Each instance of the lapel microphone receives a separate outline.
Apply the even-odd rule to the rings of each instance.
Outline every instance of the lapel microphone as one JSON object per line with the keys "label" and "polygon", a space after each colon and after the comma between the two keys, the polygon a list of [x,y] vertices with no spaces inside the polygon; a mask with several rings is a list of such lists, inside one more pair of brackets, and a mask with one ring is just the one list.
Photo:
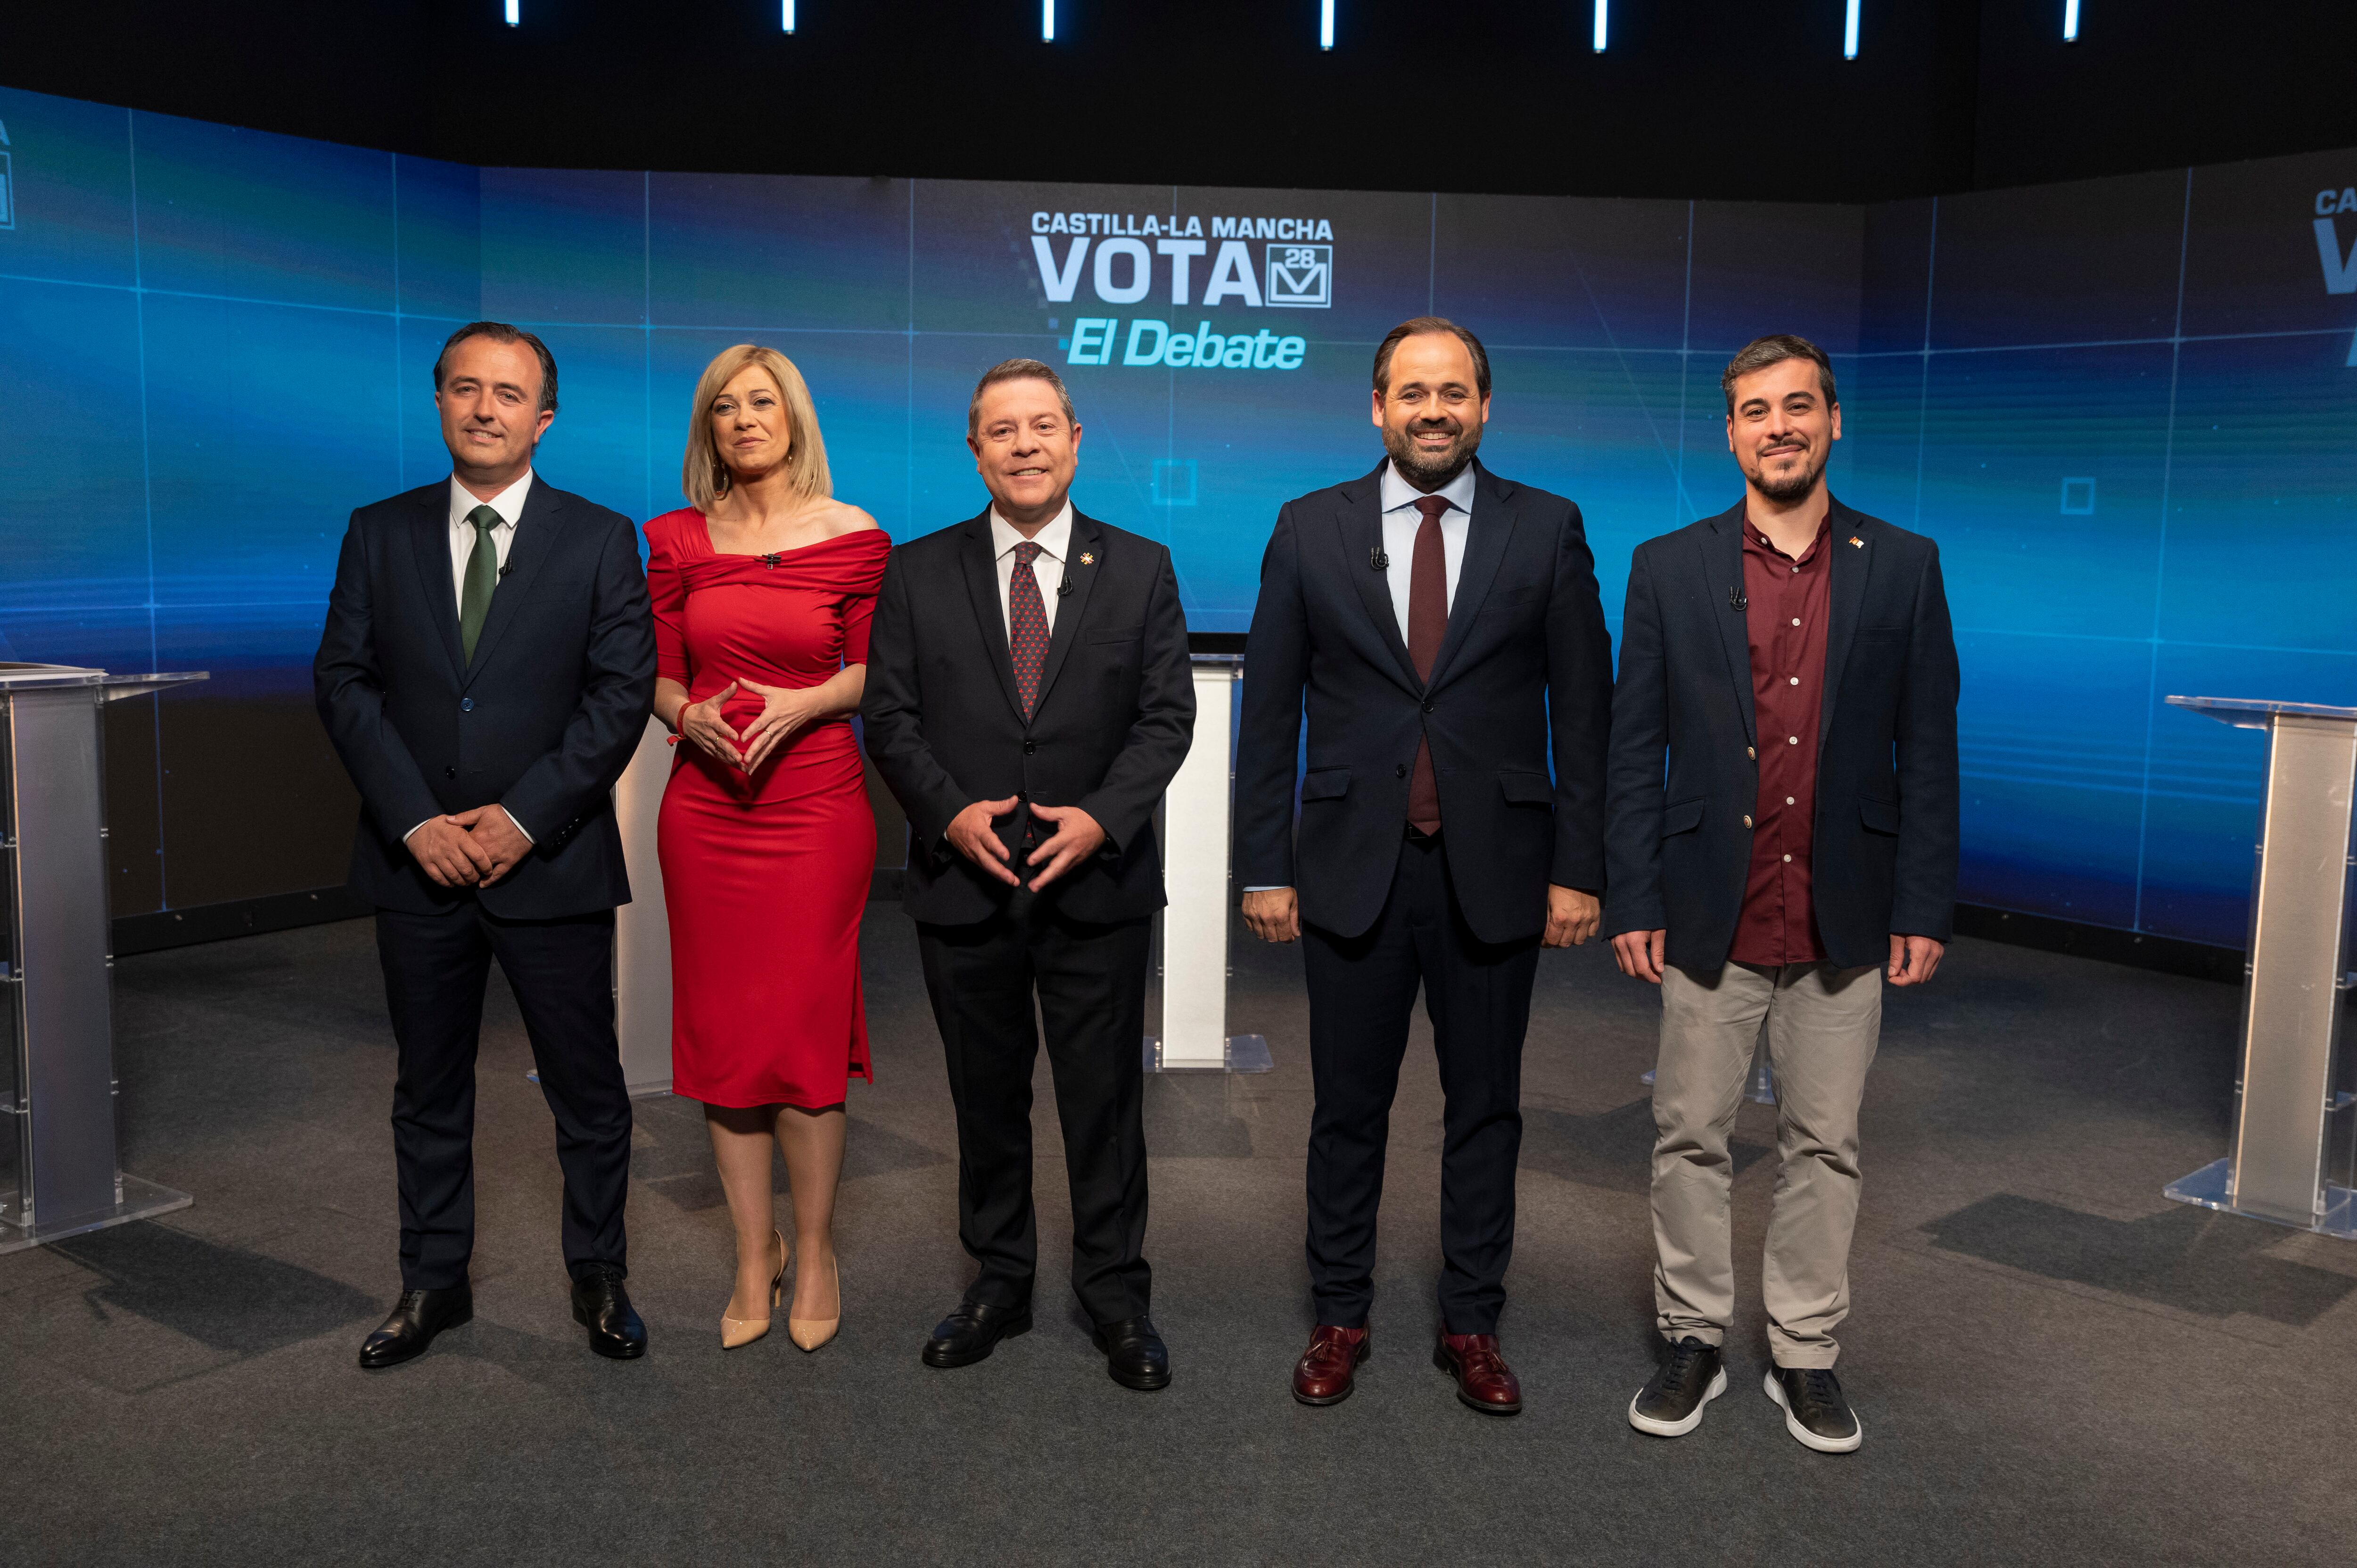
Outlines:
{"label": "lapel microphone", "polygon": [[1371,549],[1369,555],[1369,564],[1372,569],[1380,572],[1386,571],[1389,564],[1389,557],[1383,549],[1379,545]]}
{"label": "lapel microphone", "polygon": [[1071,591],[1071,580],[1069,574],[1060,578],[1057,592],[1058,597],[1068,596]]}
{"label": "lapel microphone", "polygon": [[501,578],[508,575],[514,568],[510,564],[501,564],[498,569],[497,575]]}
{"label": "lapel microphone", "polygon": [[1731,609],[1740,612],[1748,609],[1748,596],[1738,587],[1730,586],[1728,590],[1728,602]]}

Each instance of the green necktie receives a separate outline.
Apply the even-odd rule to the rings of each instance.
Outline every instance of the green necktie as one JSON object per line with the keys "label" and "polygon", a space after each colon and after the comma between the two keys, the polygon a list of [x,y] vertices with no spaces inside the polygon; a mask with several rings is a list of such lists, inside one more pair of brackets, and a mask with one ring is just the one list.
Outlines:
{"label": "green necktie", "polygon": [[499,580],[498,550],[491,532],[502,521],[499,513],[489,505],[479,505],[467,515],[466,521],[477,530],[476,541],[467,564],[461,596],[459,618],[463,655],[469,665],[488,614]]}

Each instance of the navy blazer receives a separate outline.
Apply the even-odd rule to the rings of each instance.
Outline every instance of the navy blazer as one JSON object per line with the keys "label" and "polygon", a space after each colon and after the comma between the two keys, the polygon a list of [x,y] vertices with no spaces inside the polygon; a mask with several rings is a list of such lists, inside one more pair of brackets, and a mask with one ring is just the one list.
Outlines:
{"label": "navy blazer", "polygon": [[[634,531],[629,519],[534,478],[471,663],[462,660],[449,534],[447,479],[355,510],[343,542],[314,672],[316,707],[363,801],[350,864],[350,886],[377,907],[409,913],[438,913],[470,897],[501,918],[545,919],[609,909],[630,897],[610,792],[642,736],[656,678],[653,624]],[[436,886],[404,847],[402,836],[425,819],[498,801],[535,841],[535,850],[495,885],[479,890]]]}
{"label": "navy blazer", "polygon": [[[1886,963],[1890,933],[1950,939],[1959,858],[1958,664],[1935,542],[1832,501],[1829,620],[1818,748],[1812,878],[1816,927],[1828,959],[1846,968]],[[1666,961],[1686,970],[1715,973],[1727,961],[1748,879],[1753,835],[1744,822],[1758,802],[1757,736],[1747,618],[1728,599],[1743,583],[1741,502],[1726,512],[1641,544],[1631,560],[1612,730],[1606,934],[1666,929]]]}
{"label": "navy blazer", "polygon": [[[1594,891],[1604,886],[1604,770],[1611,698],[1609,642],[1578,507],[1560,496],[1499,478],[1477,463],[1475,494],[1448,628],[1428,683],[1416,677],[1384,574],[1409,569],[1405,560],[1372,565],[1382,548],[1380,467],[1365,477],[1290,501],[1281,510],[1263,561],[1261,587],[1247,643],[1236,788],[1236,886],[1297,886],[1302,919],[1346,939],[1365,933],[1382,913],[1399,859],[1418,739],[1430,743],[1452,885],[1470,929],[1484,942],[1522,940],[1544,930],[1548,883]],[[1308,729],[1296,843],[1295,784],[1305,707]]]}
{"label": "navy blazer", "polygon": [[1013,890],[974,866],[945,839],[949,822],[974,801],[1017,797],[1019,805],[996,824],[1020,875],[1028,801],[1083,809],[1108,834],[1103,848],[1042,892],[1072,918],[1104,924],[1149,915],[1166,902],[1153,814],[1189,750],[1196,708],[1185,622],[1169,553],[1162,544],[1074,512],[1061,591],[1033,714],[1027,724],[1017,698],[987,512],[893,549],[872,623],[862,716],[868,756],[909,817],[911,839],[904,881],[904,909],[920,922],[977,923],[1003,908]]}

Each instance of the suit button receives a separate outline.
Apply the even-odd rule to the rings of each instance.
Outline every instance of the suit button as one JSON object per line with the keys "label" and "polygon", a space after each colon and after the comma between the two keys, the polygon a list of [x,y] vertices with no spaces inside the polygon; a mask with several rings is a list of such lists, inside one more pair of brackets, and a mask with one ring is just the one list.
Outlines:
{"label": "suit button", "polygon": [[455,779],[457,773],[455,767],[446,766],[445,772],[446,778]]}
{"label": "suit button", "polygon": [[1400,764],[1395,767],[1395,777],[1403,779],[1407,777],[1409,769],[1405,764]]}
{"label": "suit button", "polygon": [[1017,800],[1024,801],[1028,801],[1028,790],[1022,789],[1018,789],[1017,793]]}
{"label": "suit button", "polygon": [[1742,823],[1747,829],[1750,829],[1753,825],[1753,820],[1750,815],[1747,814],[1742,817]]}
{"label": "suit button", "polygon": [[463,698],[460,704],[462,711],[470,712],[474,705],[472,698]]}
{"label": "suit button", "polygon": [[1037,748],[1037,742],[1030,739],[1026,739],[1023,744],[1023,751],[1026,756],[1035,754]]}
{"label": "suit button", "polygon": [[1435,711],[1435,703],[1429,701],[1426,701],[1422,705],[1422,711],[1427,714]]}

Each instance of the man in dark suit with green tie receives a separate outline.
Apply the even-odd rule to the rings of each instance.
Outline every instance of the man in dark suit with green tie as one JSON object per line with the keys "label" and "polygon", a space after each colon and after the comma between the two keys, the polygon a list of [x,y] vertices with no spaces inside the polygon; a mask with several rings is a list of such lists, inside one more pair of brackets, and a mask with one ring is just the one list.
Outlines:
{"label": "man in dark suit with green tie", "polygon": [[556,1129],[564,1184],[563,1241],[575,1315],[598,1355],[625,1359],[644,1353],[646,1330],[628,1301],[623,1220],[632,1120],[613,1020],[613,909],[630,897],[609,794],[644,730],[656,671],[652,623],[634,531],[629,519],[537,480],[532,458],[556,410],[557,367],[539,338],[503,323],[474,322],[451,335],[435,366],[436,402],[454,467],[449,479],[356,510],[344,540],[315,670],[316,705],[363,800],[350,883],[376,907],[379,948],[399,1057],[393,1118],[398,1176],[403,1293],[394,1312],[361,1348],[364,1368],[398,1365],[471,1316],[473,1073],[488,967],[496,957],[519,1004]]}

